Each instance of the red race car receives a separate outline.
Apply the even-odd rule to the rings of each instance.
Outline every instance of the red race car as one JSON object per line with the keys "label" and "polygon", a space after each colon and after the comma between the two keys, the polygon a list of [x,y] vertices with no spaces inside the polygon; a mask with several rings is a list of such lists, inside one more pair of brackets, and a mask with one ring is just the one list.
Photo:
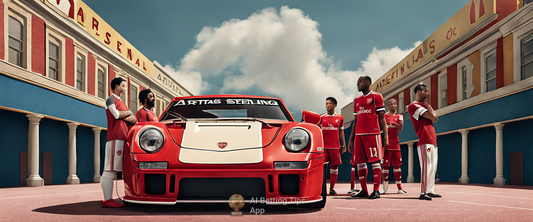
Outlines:
{"label": "red race car", "polygon": [[[315,124],[296,122],[280,98],[236,95],[208,96],[178,97],[172,100],[158,122],[142,122],[135,125],[129,132],[124,151],[123,177],[125,188],[124,201],[128,204],[154,204],[173,205],[177,203],[227,203],[231,196],[235,194],[241,195],[247,203],[278,205],[299,205],[304,207],[323,208],[326,202],[326,192],[323,144],[321,130]],[[306,112],[304,117],[313,122],[320,118],[317,114]]]}

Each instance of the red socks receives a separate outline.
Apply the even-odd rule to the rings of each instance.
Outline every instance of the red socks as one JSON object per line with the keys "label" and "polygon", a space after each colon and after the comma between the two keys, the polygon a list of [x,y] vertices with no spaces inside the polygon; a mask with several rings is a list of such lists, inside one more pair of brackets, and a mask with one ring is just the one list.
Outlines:
{"label": "red socks", "polygon": [[379,191],[379,189],[381,181],[381,173],[382,175],[381,165],[378,163],[373,163],[372,165],[373,171],[373,175],[374,189],[372,190],[377,191]]}
{"label": "red socks", "polygon": [[[357,164],[359,179],[361,184],[362,190],[367,192],[368,194],[367,183],[367,178],[368,170],[366,164],[367,163],[361,163]],[[379,187],[381,182],[381,176],[382,172],[381,169],[381,165],[378,163],[374,163],[373,165],[372,163],[373,171],[373,175],[374,191],[379,191]]]}
{"label": "red socks", "polygon": [[398,189],[399,190],[403,190],[402,186],[401,185],[401,171],[400,166],[394,166],[394,175],[395,179]]}
{"label": "red socks", "polygon": [[368,171],[366,163],[361,163],[357,164],[357,165],[359,180],[361,185],[361,189],[366,192],[368,193],[367,186],[367,177]]}

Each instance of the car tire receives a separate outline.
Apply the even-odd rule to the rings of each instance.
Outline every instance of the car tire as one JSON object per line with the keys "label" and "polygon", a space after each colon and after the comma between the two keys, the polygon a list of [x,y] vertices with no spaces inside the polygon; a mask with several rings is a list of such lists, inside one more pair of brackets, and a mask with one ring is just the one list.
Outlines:
{"label": "car tire", "polygon": [[321,197],[322,195],[322,200],[318,202],[307,204],[303,205],[304,208],[307,208],[320,209],[324,208],[327,200],[326,180],[326,178],[327,166],[328,165],[324,164],[323,177],[322,190]]}

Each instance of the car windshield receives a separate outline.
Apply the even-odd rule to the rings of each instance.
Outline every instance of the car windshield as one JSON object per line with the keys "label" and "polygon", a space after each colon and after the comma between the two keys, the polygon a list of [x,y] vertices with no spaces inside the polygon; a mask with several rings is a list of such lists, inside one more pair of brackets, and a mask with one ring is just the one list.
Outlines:
{"label": "car windshield", "polygon": [[256,118],[265,119],[288,120],[291,118],[285,113],[282,103],[278,100],[272,99],[236,98],[203,98],[201,99],[188,99],[172,102],[166,112],[162,116],[161,121],[165,120],[189,118],[195,119],[200,118]]}

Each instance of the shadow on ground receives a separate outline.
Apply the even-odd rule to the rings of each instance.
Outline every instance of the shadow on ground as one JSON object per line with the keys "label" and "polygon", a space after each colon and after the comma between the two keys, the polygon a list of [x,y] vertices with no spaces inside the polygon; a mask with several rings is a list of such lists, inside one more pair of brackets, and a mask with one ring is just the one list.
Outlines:
{"label": "shadow on ground", "polygon": [[[145,216],[154,215],[230,215],[231,211],[233,211],[228,204],[177,204],[173,206],[138,205],[137,205],[120,208],[101,208],[101,201],[90,201],[88,202],[82,202],[43,207],[32,210],[34,212],[53,214],[72,215],[122,215],[126,216],[139,215]],[[314,209],[300,208],[292,206],[278,206],[256,205],[246,204],[243,209],[239,210],[245,215],[252,215],[261,213],[271,215],[296,214],[306,214],[320,211],[320,209]]]}

